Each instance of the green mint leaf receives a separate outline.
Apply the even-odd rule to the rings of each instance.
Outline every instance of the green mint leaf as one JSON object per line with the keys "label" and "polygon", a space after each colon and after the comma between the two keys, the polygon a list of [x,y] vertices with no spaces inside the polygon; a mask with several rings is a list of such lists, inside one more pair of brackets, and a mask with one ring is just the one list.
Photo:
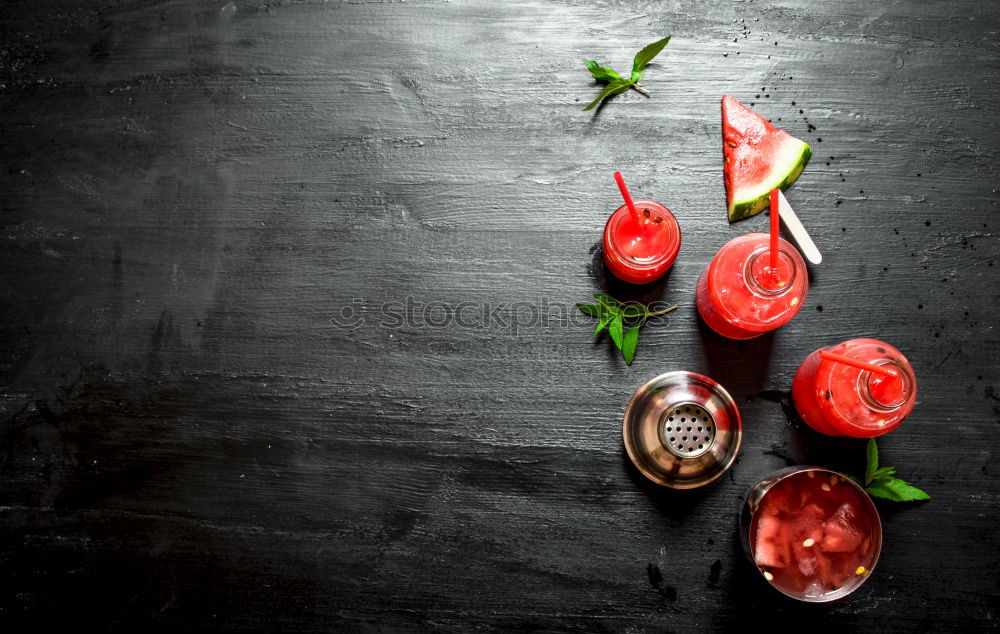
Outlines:
{"label": "green mint leaf", "polygon": [[595,304],[576,303],[576,305],[582,312],[593,317],[600,317],[600,306]]}
{"label": "green mint leaf", "polygon": [[621,312],[617,312],[610,321],[608,327],[609,333],[617,348],[621,350],[623,343],[623,324]]}
{"label": "green mint leaf", "polygon": [[610,308],[616,310],[619,304],[619,302],[612,297],[606,293],[598,292],[600,293],[594,293],[594,298],[602,305]]}
{"label": "green mint leaf", "polygon": [[639,326],[636,325],[629,328],[624,334],[621,349],[623,357],[627,365],[631,365],[633,360],[637,344],[639,332]]}
{"label": "green mint leaf", "polygon": [[[598,301],[599,315],[600,321],[595,329],[595,336],[616,319],[621,321],[621,312],[620,303],[607,293],[598,292],[593,295]],[[613,333],[611,338],[615,339]]]}
{"label": "green mint leaf", "polygon": [[895,467],[885,467],[876,470],[869,475],[866,482],[870,483],[873,481],[883,479],[891,479],[891,477],[896,471]]}
{"label": "green mint leaf", "polygon": [[599,334],[609,323],[614,317],[614,313],[606,312],[602,314],[602,315],[595,329],[594,334],[595,336]]}
{"label": "green mint leaf", "polygon": [[639,51],[634,58],[632,73],[632,81],[636,82],[641,76],[648,63],[654,59],[663,49],[671,39],[669,36],[648,45]]}
{"label": "green mint leaf", "polygon": [[930,495],[916,487],[913,486],[898,478],[889,478],[887,479],[880,479],[866,487],[866,491],[872,495],[885,499],[895,501],[913,501],[930,499]]}
{"label": "green mint leaf", "polygon": [[608,67],[599,65],[596,61],[584,58],[584,62],[594,78],[599,81],[608,81],[608,82],[622,79],[614,70]]}
{"label": "green mint leaf", "polygon": [[593,102],[583,109],[584,111],[588,111],[594,108],[603,100],[608,97],[628,90],[631,86],[633,82],[623,79],[610,81]]}
{"label": "green mint leaf", "polygon": [[866,482],[870,483],[872,479],[872,475],[879,467],[878,452],[876,442],[874,438],[870,438],[867,444],[867,459]]}

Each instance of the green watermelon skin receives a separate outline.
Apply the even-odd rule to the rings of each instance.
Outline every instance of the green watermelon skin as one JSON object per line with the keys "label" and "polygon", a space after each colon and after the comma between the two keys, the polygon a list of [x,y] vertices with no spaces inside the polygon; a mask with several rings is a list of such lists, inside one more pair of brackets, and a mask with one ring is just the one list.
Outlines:
{"label": "green watermelon skin", "polygon": [[[769,196],[765,196],[743,201],[735,201],[728,209],[730,223],[748,218],[761,212],[769,206]],[[811,146],[805,144],[796,162],[796,168],[775,186],[784,191],[794,183],[801,174],[812,156]]]}
{"label": "green watermelon skin", "polygon": [[722,100],[724,167],[729,222],[741,220],[757,214],[769,206],[769,193],[773,188],[787,189],[801,174],[813,153],[808,144],[792,136],[784,130],[776,128],[760,115],[727,94]]}

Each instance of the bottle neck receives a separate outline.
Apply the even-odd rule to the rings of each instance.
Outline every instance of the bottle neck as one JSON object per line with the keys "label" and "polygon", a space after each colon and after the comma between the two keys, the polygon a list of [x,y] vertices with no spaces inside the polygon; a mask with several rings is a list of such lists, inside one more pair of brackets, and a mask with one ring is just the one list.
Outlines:
{"label": "bottle neck", "polygon": [[770,247],[764,246],[753,251],[747,260],[743,273],[747,287],[753,292],[761,297],[772,298],[783,295],[792,289],[799,271],[794,259],[784,246],[779,246],[779,254],[777,260],[777,266],[771,266]]}
{"label": "bottle neck", "polygon": [[882,359],[873,362],[878,365],[885,366],[892,371],[893,375],[882,375],[866,370],[859,374],[857,387],[860,398],[871,410],[882,413],[891,413],[901,408],[912,397],[915,386],[915,376],[909,368],[889,359]]}

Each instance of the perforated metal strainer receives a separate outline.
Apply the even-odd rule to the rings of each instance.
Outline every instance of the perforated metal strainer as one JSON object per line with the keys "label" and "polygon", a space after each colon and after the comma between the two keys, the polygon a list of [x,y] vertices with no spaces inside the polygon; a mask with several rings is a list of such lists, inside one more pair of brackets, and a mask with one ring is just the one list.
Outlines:
{"label": "perforated metal strainer", "polygon": [[676,456],[683,458],[693,458],[707,452],[715,438],[715,425],[714,420],[707,411],[695,403],[679,403],[666,413],[667,418],[663,426],[663,436],[666,440],[665,444],[668,450]]}
{"label": "perforated metal strainer", "polygon": [[637,390],[626,409],[623,432],[626,449],[634,464],[645,476],[661,485],[678,489],[696,488],[712,482],[729,468],[737,455],[741,440],[741,420],[733,399],[720,385],[708,377],[690,372],[679,371],[663,374],[653,379]]}

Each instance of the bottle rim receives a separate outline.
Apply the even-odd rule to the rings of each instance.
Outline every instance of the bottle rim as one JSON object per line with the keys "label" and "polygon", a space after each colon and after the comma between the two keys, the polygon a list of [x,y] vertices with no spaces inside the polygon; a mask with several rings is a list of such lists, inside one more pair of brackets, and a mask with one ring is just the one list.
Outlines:
{"label": "bottle rim", "polygon": [[[756,265],[761,257],[769,257],[770,247],[766,246],[759,247],[748,257],[744,266],[744,279],[749,290],[761,297],[771,299],[787,294],[794,286],[798,272],[798,267],[789,250],[779,243],[779,258],[786,261],[791,266],[791,275],[784,285],[775,289],[767,288],[755,274]],[[765,270],[770,268],[769,263],[764,265]]]}
{"label": "bottle rim", "polygon": [[877,366],[890,366],[898,372],[897,377],[904,383],[899,397],[891,402],[887,403],[880,401],[873,392],[871,383],[877,377],[869,370],[863,370],[859,373],[857,387],[858,393],[862,401],[872,410],[881,413],[889,413],[897,411],[907,403],[912,395],[915,384],[915,376],[912,370],[894,360],[888,359],[880,359],[873,362]]}

